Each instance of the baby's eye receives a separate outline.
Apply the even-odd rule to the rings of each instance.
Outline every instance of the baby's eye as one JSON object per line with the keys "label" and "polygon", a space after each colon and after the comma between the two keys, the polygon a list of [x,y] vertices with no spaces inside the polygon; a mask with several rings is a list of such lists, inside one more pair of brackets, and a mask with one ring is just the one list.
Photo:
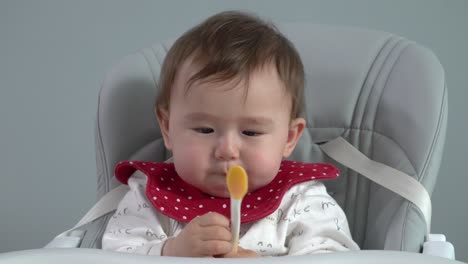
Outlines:
{"label": "baby's eye", "polygon": [[251,137],[252,136],[258,136],[262,134],[261,132],[252,131],[248,130],[244,131],[242,133],[247,136]]}
{"label": "baby's eye", "polygon": [[214,132],[214,129],[210,128],[202,127],[200,128],[194,128],[193,130],[199,133],[205,134],[209,134]]}

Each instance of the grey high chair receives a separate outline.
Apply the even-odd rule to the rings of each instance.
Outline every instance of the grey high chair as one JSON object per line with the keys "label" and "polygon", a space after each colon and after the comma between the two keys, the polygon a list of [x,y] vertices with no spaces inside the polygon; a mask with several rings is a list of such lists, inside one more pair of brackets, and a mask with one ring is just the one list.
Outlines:
{"label": "grey high chair", "polygon": [[[341,171],[341,178],[325,182],[329,191],[346,212],[354,240],[364,249],[418,252],[422,252],[424,243],[432,249],[441,246],[442,251],[451,250],[447,257],[453,257],[453,248],[442,235],[428,235],[428,224],[423,214],[415,205],[399,195],[371,181],[331,158],[321,150],[320,145],[341,136],[371,159],[414,177],[431,195],[435,185],[443,152],[447,121],[447,91],[443,69],[435,55],[429,50],[413,42],[389,33],[355,28],[304,24],[285,24],[279,28],[293,42],[300,53],[305,67],[306,77],[306,112],[307,127],[291,159],[301,161],[334,163]],[[128,159],[164,161],[170,157],[170,153],[166,152],[153,111],[154,102],[161,64],[172,42],[166,42],[140,51],[125,58],[109,72],[104,81],[99,96],[96,129],[96,139],[98,190],[99,198],[120,184],[113,178],[114,167],[119,161]],[[101,239],[106,223],[113,213],[109,213],[68,235],[78,237],[76,245],[82,248],[101,248]],[[382,263],[386,256],[373,251],[372,260]],[[412,256],[403,258],[407,261],[414,260]],[[355,259],[361,263],[367,259]]]}

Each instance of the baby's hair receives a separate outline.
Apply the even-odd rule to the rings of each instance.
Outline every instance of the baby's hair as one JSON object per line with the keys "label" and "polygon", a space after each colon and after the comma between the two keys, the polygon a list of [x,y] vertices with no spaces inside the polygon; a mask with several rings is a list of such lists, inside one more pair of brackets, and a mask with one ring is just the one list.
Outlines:
{"label": "baby's hair", "polygon": [[221,82],[226,82],[231,80],[248,81],[251,73],[271,63],[275,66],[280,79],[283,83],[286,90],[292,99],[291,118],[296,118],[300,116],[303,110],[304,76],[303,64],[298,53],[291,42],[270,22],[266,22],[255,16],[244,12],[236,11],[225,11],[210,17],[178,38],[169,50],[163,63],[160,76],[159,91],[156,101],[156,110],[169,110],[169,106],[171,91],[175,81],[177,70],[189,59],[201,69],[188,80],[187,90],[194,81]]}

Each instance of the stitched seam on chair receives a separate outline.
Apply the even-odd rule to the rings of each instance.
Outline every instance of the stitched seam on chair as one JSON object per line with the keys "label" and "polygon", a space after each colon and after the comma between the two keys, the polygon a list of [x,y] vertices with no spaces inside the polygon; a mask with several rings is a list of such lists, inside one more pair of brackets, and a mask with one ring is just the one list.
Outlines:
{"label": "stitched seam on chair", "polygon": [[[108,191],[109,193],[110,187],[110,180],[107,176],[109,171],[107,167],[107,162],[106,153],[104,150],[104,144],[102,140],[101,127],[101,122],[99,122],[100,116],[101,96],[101,92],[100,92],[99,91],[98,101],[97,120],[96,125],[98,137],[98,143],[100,146],[99,152],[96,154],[98,155],[102,158],[101,163],[104,162],[103,171],[103,175],[101,175],[104,179],[104,188],[107,194]],[[104,226],[107,222],[107,220],[104,220],[99,229],[99,232],[96,232],[95,235],[90,244],[93,248],[96,247],[96,242],[98,238],[98,234],[103,234],[105,226]],[[104,85],[101,85],[101,90],[102,91]]]}
{"label": "stitched seam on chair", "polygon": [[[392,54],[398,45],[400,41],[397,39],[395,44],[393,42],[396,38],[395,36],[391,36],[387,41],[383,47],[379,55],[376,59],[380,58],[382,56],[386,56],[382,62],[379,66],[379,68],[376,73],[376,75],[372,81],[373,82],[366,85],[370,85],[369,90],[368,96],[372,95],[377,90],[375,85],[381,75],[383,70],[387,63],[388,59]],[[362,181],[361,186],[365,187],[367,195],[366,202],[367,200],[367,208],[370,203],[371,189],[373,182],[366,179],[360,178],[358,180],[358,184]],[[370,99],[369,96],[365,102],[365,105],[363,109],[363,114],[359,126],[362,127],[363,123],[367,121],[367,110],[369,107]],[[369,156],[373,156],[373,152],[374,133],[371,133],[370,138],[368,153]],[[366,211],[365,221],[368,222],[369,212],[368,207]],[[384,49],[389,46],[391,47],[387,54],[383,54]],[[367,236],[367,228],[363,228],[363,236]],[[372,127],[374,128],[375,120],[375,114]],[[378,103],[377,105],[375,109],[378,109]],[[379,92],[383,93],[383,89]],[[389,45],[392,44],[393,48]]]}
{"label": "stitched seam on chair", "polygon": [[107,161],[106,154],[104,148],[104,144],[102,138],[100,123],[100,114],[101,98],[101,94],[104,85],[102,83],[101,87],[101,91],[99,92],[98,99],[97,121],[96,123],[98,135],[98,144],[100,144],[100,147],[98,155],[100,155],[102,159],[101,162],[104,162],[103,170],[104,174],[104,187],[106,194],[110,189],[110,182],[107,176],[109,171],[107,165]]}
{"label": "stitched seam on chair", "polygon": [[[113,211],[108,213],[108,214],[101,218],[102,220],[98,225],[100,226],[97,232],[96,232],[91,244],[94,247],[92,248],[96,248],[96,242],[100,237],[102,240],[102,237],[105,231],[105,229],[109,220],[113,215],[115,211],[114,209]],[[102,249],[102,246],[101,247]]]}
{"label": "stitched seam on chair", "polygon": [[[157,51],[155,49],[154,51],[154,46],[150,49],[152,50],[154,55],[156,59],[162,68],[163,62],[164,61],[161,61],[157,55]],[[168,48],[161,44],[159,45],[166,53],[167,55]],[[155,82],[156,84],[156,78],[157,77],[153,76]]]}
{"label": "stitched seam on chair", "polygon": [[[360,99],[365,87],[368,80],[370,76],[369,76],[371,71],[373,68],[377,60],[380,56],[384,49],[393,38],[394,37],[390,36],[389,37],[384,43],[381,48],[374,57],[374,58],[369,68],[368,69],[366,76],[362,84],[361,83],[361,88],[358,95],[355,106],[353,110],[352,121],[351,119],[351,124],[354,124],[356,117],[356,113],[358,105],[359,99]],[[362,118],[360,123],[362,124]]]}
{"label": "stitched seam on chair", "polygon": [[[376,109],[379,109],[379,106],[381,102],[383,93],[387,86],[389,80],[395,68],[395,65],[397,65],[399,60],[400,60],[402,53],[409,47],[409,43],[407,43],[407,46],[402,49],[398,55],[397,59],[395,61],[392,66],[392,67],[389,72],[388,76],[386,80],[379,98]],[[403,147],[396,142],[397,141],[393,139],[388,136],[381,134],[381,135],[390,139],[402,150],[414,171],[417,172],[414,165],[409,156],[405,151]],[[404,41],[404,39],[402,39],[395,44],[395,46],[390,53],[399,45],[401,45],[402,41]],[[377,113],[374,118],[373,127],[372,131],[375,131],[375,121],[377,118]]]}
{"label": "stitched seam on chair", "polygon": [[[107,193],[110,189],[110,182],[107,176],[109,172],[106,156],[106,154],[104,150],[104,144],[102,140],[102,136],[100,124],[100,111],[99,111],[101,100],[101,93],[100,91],[98,98],[98,104],[97,119],[98,141],[101,147],[100,153],[103,158],[105,165],[103,169],[104,171],[104,189]],[[154,84],[156,84],[155,80],[154,69],[152,68],[148,58],[147,58],[142,50],[140,50],[137,54],[142,56],[146,63],[152,75]],[[101,85],[101,91],[102,89],[103,85],[102,87]],[[156,59],[158,58],[155,55]]]}
{"label": "stitched seam on chair", "polygon": [[[385,231],[385,237],[387,238],[389,234],[391,225],[392,225],[392,220],[389,225],[385,228],[387,228]],[[399,212],[397,211],[400,210],[400,206],[397,210],[395,210],[391,216],[391,219],[394,219],[395,215]],[[399,251],[402,251],[402,245],[401,241],[403,236],[400,237],[400,242]],[[384,248],[382,249],[386,250],[387,249],[386,245],[387,241],[386,239],[384,242]],[[405,206],[403,204],[404,204],[406,200],[404,200],[402,204],[401,206]],[[403,227],[405,224],[406,223],[403,223]],[[403,233],[402,230],[401,233]]]}
{"label": "stitched seam on chair", "polygon": [[[427,159],[426,160],[421,173],[421,178],[420,182],[422,182],[423,178],[424,175],[425,177],[425,172],[428,166],[429,160],[431,160],[433,154],[435,150],[435,146],[436,144],[440,139],[439,135],[443,121],[442,119],[444,118],[445,112],[446,111],[444,107],[446,103],[445,99],[447,87],[445,83],[444,85],[444,89],[441,108],[441,111],[439,115],[438,124],[436,131],[435,136],[430,148],[430,152]],[[429,223],[425,223],[428,231],[430,232],[430,228]],[[408,214],[409,209],[409,205],[407,208],[406,214]],[[422,213],[419,208],[416,207],[420,213],[421,215]],[[406,227],[406,222],[405,220],[404,227]],[[406,231],[406,228],[402,229]],[[403,239],[403,235],[402,237],[402,241]],[[428,216],[431,217],[432,219],[432,216]],[[402,245],[403,247],[403,242]]]}
{"label": "stitched seam on chair", "polygon": [[[389,52],[386,55],[386,57],[379,70],[375,79],[375,81],[377,81],[381,75],[383,69],[387,62],[389,57],[392,56],[392,55],[395,50],[400,44],[402,42],[402,38],[396,41],[396,42]],[[390,75],[392,74],[393,70],[393,69],[399,58],[400,54],[399,53],[398,57],[393,64],[388,74],[382,89],[380,91],[380,95],[377,104],[374,111],[378,111],[380,103]],[[372,121],[372,130],[375,130],[375,121],[377,116],[377,112],[374,112],[374,117]],[[367,100],[366,103],[365,109],[367,109],[369,104],[369,100]],[[372,135],[371,142],[371,146],[373,141],[374,143],[374,138]],[[371,150],[373,154],[372,147],[371,148],[370,152]],[[372,91],[374,90],[376,89],[372,89]]]}
{"label": "stitched seam on chair", "polygon": [[[406,45],[399,53],[397,58],[393,64],[391,69],[386,80],[381,93],[380,96],[376,109],[379,109],[379,106],[382,100],[382,96],[387,86],[389,80],[395,68],[395,65],[397,65],[401,57],[401,56],[404,52],[410,45],[411,43],[405,41]],[[409,156],[409,155],[406,154],[406,152],[404,152],[413,168],[414,169],[415,167],[413,166],[414,162],[413,163]],[[377,118],[377,114],[376,114],[374,119],[373,130],[375,130],[375,121]],[[405,40],[402,39],[402,40],[398,42],[396,46]]]}
{"label": "stitched seam on chair", "polygon": [[[161,61],[157,55],[157,51],[153,48],[155,47],[153,45],[151,49],[152,50],[154,55],[160,66],[162,69],[163,63],[165,61]],[[165,45],[161,44],[159,44],[159,48],[160,46],[165,52],[164,56],[166,56],[168,51],[168,49]],[[158,85],[156,81],[156,77],[154,75],[154,70],[153,72],[153,77],[155,88],[157,88],[159,89]],[[153,111],[153,115],[156,121],[158,118],[158,116],[157,116],[155,111]],[[168,157],[166,148],[164,148],[164,156],[166,159],[167,155]],[[162,135],[161,136],[162,138]]]}
{"label": "stitched seam on chair", "polygon": [[[149,60],[149,59],[143,51],[139,51],[139,54],[142,55],[142,56],[146,62],[149,69],[153,78],[153,82],[156,87],[156,77],[154,73],[154,70]],[[155,54],[153,48],[150,49],[154,52],[152,53]]]}
{"label": "stitched seam on chair", "polygon": [[440,140],[439,135],[442,128],[441,127],[443,123],[443,117],[444,119],[446,109],[444,107],[446,103],[445,100],[446,95],[447,97],[447,88],[445,82],[444,84],[444,89],[441,106],[441,110],[439,115],[438,122],[433,141],[430,148],[430,152],[424,164],[422,169],[420,182],[422,182],[425,176],[426,170],[429,165],[428,165],[430,160],[431,160],[435,150],[436,143]]}
{"label": "stitched seam on chair", "polygon": [[[372,91],[373,84],[376,79],[370,81],[370,75],[372,71],[376,66],[378,58],[380,58],[387,45],[388,45],[392,38],[391,35],[385,42],[375,56],[368,70],[365,78],[363,82],[358,96],[356,101],[353,113],[353,117],[350,124],[355,124],[357,117],[357,110],[360,104],[361,100],[364,100],[363,93],[366,91],[369,95]],[[364,187],[359,184],[366,183],[367,179],[363,181],[361,177],[356,178],[356,192],[360,192],[359,190]],[[365,100],[365,104],[363,110],[360,117],[359,127],[362,127],[362,123],[364,122],[364,114],[367,107],[368,100]],[[361,242],[364,243],[367,232],[366,227],[359,228],[361,233]],[[365,217],[361,218],[361,220],[368,222],[369,210],[367,207]],[[370,185],[371,184],[367,184],[367,188],[365,188],[367,192],[367,201],[369,201]],[[357,222],[359,222],[359,217],[355,215],[354,224],[353,229],[356,229]],[[358,206],[357,197],[356,198],[354,206],[354,211],[357,211]],[[357,144],[361,144],[360,135],[357,135]],[[345,196],[348,197],[348,191]],[[360,174],[356,172],[356,176]],[[380,68],[383,66],[379,64]]]}
{"label": "stitched seam on chair", "polygon": [[[394,62],[385,81],[383,88],[381,91],[380,95],[379,100],[375,109],[378,111],[384,92],[386,88],[391,75],[393,72],[395,66],[398,62],[402,53],[401,51],[398,55],[398,57]],[[402,242],[405,233],[404,230],[404,226],[406,226],[406,222],[404,219],[402,227],[400,231],[401,236],[400,237],[400,249],[401,251],[403,245]],[[387,58],[388,58],[401,42],[403,40],[399,40],[392,49],[387,56]],[[374,116],[373,124],[372,126],[374,131],[376,122],[375,121],[377,118],[377,111]],[[411,161],[406,153],[405,154],[410,164],[412,164],[412,162]],[[371,140],[371,144],[373,144],[374,140],[374,138],[371,134],[372,139]],[[405,210],[405,213],[407,217],[407,210]],[[413,169],[414,171],[414,166],[412,165]],[[405,50],[406,48],[402,49]],[[378,78],[377,76],[376,81]]]}
{"label": "stitched seam on chair", "polygon": [[[401,56],[401,52],[397,58],[394,62],[388,74],[382,89],[380,90],[380,94],[377,105],[376,104],[375,110],[377,111],[379,108],[380,102],[381,102],[384,91],[388,82],[389,77],[392,73],[394,68],[398,61],[400,56]],[[394,45],[391,49],[386,56],[384,63],[383,62],[375,79],[377,81],[382,73],[382,70],[386,64],[386,63],[388,59],[394,52],[397,47],[402,43],[403,39],[399,39]],[[375,121],[377,116],[377,112],[374,112],[374,117],[372,121],[372,130],[375,130]],[[371,145],[374,140],[374,137],[372,137],[371,141]],[[367,100],[366,109],[370,100]]]}
{"label": "stitched seam on chair", "polygon": [[[385,48],[393,38],[391,34],[384,42],[381,47],[376,53],[369,67],[365,77],[361,84],[361,88],[358,95],[355,100],[355,104],[352,115],[351,124],[355,124],[357,117],[357,110],[359,107],[363,94],[366,89],[365,88],[370,86],[369,90],[374,86],[367,82],[371,82],[369,78],[372,71],[376,65],[378,58],[380,58]],[[355,214],[352,228],[356,231],[357,219]],[[347,188],[345,192],[345,197],[348,197],[350,190]],[[361,126],[364,119],[364,116],[361,116],[360,122]],[[353,211],[356,211],[357,203],[355,203]],[[359,184],[360,179],[358,178],[356,184],[360,185]],[[362,109],[366,109],[368,100],[366,100],[366,106]],[[366,233],[365,227],[362,232]],[[377,77],[372,81],[373,83],[377,78]],[[350,130],[349,129],[345,130],[345,132]],[[383,64],[379,66],[381,68]],[[347,178],[347,184],[349,181]],[[368,215],[368,209],[366,214]],[[370,186],[367,188],[369,190]],[[360,187],[355,187],[358,189]],[[366,216],[366,220],[367,218],[369,216]],[[365,234],[362,235],[365,237]],[[369,191],[368,194],[369,196]]]}
{"label": "stitched seam on chair", "polygon": [[[156,91],[157,87],[156,78],[155,74],[155,70],[150,62],[150,58],[143,52],[145,50],[141,50],[137,53],[142,56],[146,63],[151,74],[153,81],[154,88]],[[153,47],[150,48],[156,60],[159,62],[157,55]],[[153,117],[157,119],[157,117],[155,111],[153,111]],[[132,153],[135,154],[135,153],[136,152]]]}
{"label": "stitched seam on chair", "polygon": [[[372,130],[375,130],[376,119],[377,117],[377,113],[383,94],[388,82],[389,76],[393,73],[393,69],[399,58],[399,56],[394,62],[388,74],[384,84],[383,87],[380,92],[380,96],[377,104],[375,110],[374,116],[374,120],[372,120]],[[392,48],[387,55],[385,59],[384,64],[383,62],[381,68],[378,73],[378,74],[375,79],[377,81],[382,73],[382,70],[386,64],[386,63],[388,59],[399,45],[401,43],[402,39],[398,39]],[[375,141],[375,138],[372,133],[371,138],[371,150],[373,154],[373,145]],[[400,239],[402,239],[403,235],[403,230],[400,231],[401,236]],[[368,198],[369,200],[370,198],[370,193],[369,191]],[[400,251],[402,245],[400,240]],[[411,165],[411,162],[408,157],[407,158]],[[368,105],[369,104],[366,104],[366,109]],[[398,56],[402,55],[400,53]],[[407,156],[406,154],[405,152],[405,156]],[[405,225],[405,223],[402,224]]]}
{"label": "stitched seam on chair", "polygon": [[[386,80],[381,93],[380,96],[376,109],[379,109],[379,106],[381,102],[383,93],[387,86],[389,80],[392,75],[392,74],[402,55],[411,45],[411,43],[405,41],[406,45],[399,53],[397,58],[393,64],[391,69]],[[407,207],[404,213],[405,213],[406,217],[403,219],[403,223],[401,232],[401,236],[400,249],[404,247],[403,242],[403,238],[406,234],[407,232],[405,226],[406,228],[408,220],[407,217],[409,208]],[[417,172],[415,169],[414,163],[406,153],[405,154],[409,162],[413,168],[417,176]],[[375,121],[377,118],[377,114],[376,114],[374,119],[374,123],[373,127],[375,130]],[[405,40],[402,40],[398,42],[396,46],[402,42]]]}
{"label": "stitched seam on chair", "polygon": [[[397,39],[390,51],[386,54],[386,57],[379,70],[375,79],[375,81],[379,80],[380,77],[384,68],[388,63],[388,59],[394,55],[395,49],[399,47],[404,40],[402,39]],[[375,110],[379,109],[380,102],[385,89],[390,75],[392,74],[394,67],[398,60],[401,53],[400,53],[395,61],[394,61],[392,66],[388,74],[382,89],[380,90],[380,94]],[[375,127],[376,113],[375,111],[374,113],[374,117],[372,121],[372,125],[373,129]],[[365,109],[368,109],[369,101],[371,100],[367,100],[366,103]],[[372,91],[377,90],[373,85],[373,87]]]}
{"label": "stitched seam on chair", "polygon": [[[154,55],[154,56],[162,68],[163,64],[163,62],[159,59],[157,55],[157,51],[154,48],[154,46],[152,46],[151,49]],[[156,79],[156,76],[154,74],[155,70],[153,69],[152,73],[153,75],[153,79],[155,87],[155,89],[157,88],[159,89]],[[165,57],[167,54],[168,49],[163,44],[159,44],[159,47],[162,47],[165,52],[166,52]],[[158,118],[155,111],[153,111],[153,114],[156,121]],[[147,63],[149,63],[148,61]],[[166,154],[166,151],[165,152]]]}
{"label": "stitched seam on chair", "polygon": [[[403,222],[402,229],[402,234],[404,234],[406,233],[406,229],[408,221],[408,215],[411,209],[409,208],[412,207],[415,213],[422,219],[424,219],[424,215],[423,214],[421,210],[414,204],[407,200],[405,200],[406,206],[406,208],[404,212],[405,216],[405,221]],[[404,236],[401,237],[400,249],[401,251],[405,250],[406,251],[407,250],[405,242],[407,240],[403,239]],[[418,252],[420,252],[421,249],[420,248]],[[425,222],[424,220],[422,221]]]}
{"label": "stitched seam on chair", "polygon": [[[407,43],[406,47],[403,48],[398,55],[397,59],[395,61],[392,66],[392,67],[389,72],[388,76],[386,80],[379,98],[376,109],[379,109],[379,106],[381,103],[384,91],[386,88],[389,80],[395,68],[395,65],[397,65],[399,60],[400,60],[401,56],[405,50],[409,47],[409,43]],[[377,118],[377,113],[374,118],[373,127],[372,125],[373,129],[371,130],[375,131],[375,121]],[[398,42],[397,43],[394,48],[396,48],[403,40],[403,39]],[[405,152],[405,154],[410,162],[411,164],[415,164],[409,159],[409,157]],[[403,149],[401,146],[399,147]],[[415,168],[414,166],[411,167]],[[394,50],[393,48],[392,51]]]}
{"label": "stitched seam on chair", "polygon": [[[404,220],[401,229],[401,234],[402,234],[400,238],[400,251],[402,251],[405,247],[405,241],[404,237],[407,232],[405,231],[406,229],[407,223],[408,213],[410,209],[410,203],[407,202],[404,211]],[[405,203],[404,201],[403,203]]]}
{"label": "stitched seam on chair", "polygon": [[[370,89],[369,95],[371,95],[374,90],[376,90],[375,88],[375,84],[376,82],[382,74],[382,71],[387,63],[388,58],[391,56],[395,49],[397,47],[401,40],[397,40],[390,49],[387,54],[383,55],[385,58],[377,72]],[[363,117],[361,120],[360,127],[364,121],[364,120],[368,120],[364,117],[368,116],[366,115],[370,100],[369,99],[364,103],[366,103],[364,107]],[[393,35],[388,41],[386,44],[389,45],[390,42],[397,38]],[[385,85],[381,92],[382,94],[385,87]],[[378,107],[379,103],[378,102],[376,109],[378,109]],[[374,117],[374,122],[375,120],[375,115]],[[385,47],[381,48],[384,49]]]}

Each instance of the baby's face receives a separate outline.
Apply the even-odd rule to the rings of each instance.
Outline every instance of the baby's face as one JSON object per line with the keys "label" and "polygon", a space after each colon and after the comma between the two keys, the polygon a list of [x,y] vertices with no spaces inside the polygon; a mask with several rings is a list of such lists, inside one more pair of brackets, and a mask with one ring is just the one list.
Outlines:
{"label": "baby's face", "polygon": [[251,74],[251,78],[247,94],[245,88],[246,82],[229,82],[225,83],[195,82],[185,94],[185,88],[187,81],[197,69],[186,62],[178,72],[171,95],[170,110],[158,118],[163,132],[166,147],[172,150],[175,167],[176,171],[183,180],[208,194],[220,197],[230,197],[226,185],[226,174],[230,166],[237,165],[244,167],[249,177],[249,191],[255,190],[268,184],[277,174],[282,158],[290,155],[305,124],[303,118],[290,121],[291,98],[284,88],[277,74],[275,67],[267,66]]}

